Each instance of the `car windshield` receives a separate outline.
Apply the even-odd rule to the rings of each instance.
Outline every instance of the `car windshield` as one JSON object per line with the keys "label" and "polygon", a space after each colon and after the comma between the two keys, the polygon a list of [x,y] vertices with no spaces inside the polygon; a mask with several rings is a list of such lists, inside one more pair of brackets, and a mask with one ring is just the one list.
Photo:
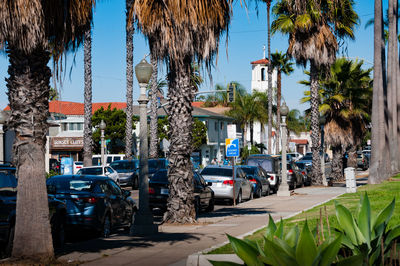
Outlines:
{"label": "car windshield", "polygon": [[305,156],[300,160],[312,160],[312,156],[307,155]]}
{"label": "car windshield", "polygon": [[100,167],[97,167],[93,168],[84,168],[80,169],[77,173],[79,175],[100,175],[104,174],[102,172],[102,168]]}
{"label": "car windshield", "polygon": [[110,164],[111,167],[118,172],[125,172],[131,170],[135,170],[136,168],[135,164],[136,165],[135,161],[118,161]]}
{"label": "car windshield", "polygon": [[303,170],[305,169],[305,164],[303,163],[296,163],[297,167],[298,167]]}
{"label": "car windshield", "polygon": [[92,180],[71,179],[69,178],[51,178],[47,180],[47,185],[51,185],[55,186],[57,192],[67,192],[86,191],[90,191],[93,189],[95,182]]}
{"label": "car windshield", "polygon": [[267,159],[249,158],[247,162],[247,165],[252,166],[261,166],[265,171],[270,172],[274,172],[274,168],[273,161],[272,159]]}
{"label": "car windshield", "polygon": [[77,161],[73,163],[78,166],[84,165],[83,164],[83,162]]}
{"label": "car windshield", "polygon": [[151,178],[151,181],[154,182],[168,182],[167,170],[159,170],[161,171],[157,171]]}
{"label": "car windshield", "polygon": [[205,167],[201,173],[202,175],[221,176],[232,177],[233,173],[232,174],[232,169],[226,168],[222,168],[206,167],[206,169]]}
{"label": "car windshield", "polygon": [[166,167],[166,163],[164,159],[161,159],[157,160],[149,160],[148,162],[148,166],[149,168],[158,169],[165,169]]}
{"label": "car windshield", "polygon": [[10,174],[4,173],[0,173],[0,190],[6,188],[16,188],[17,186],[17,182],[16,177]]}
{"label": "car windshield", "polygon": [[257,168],[249,167],[241,167],[242,170],[248,175],[254,175]]}
{"label": "car windshield", "polygon": [[357,158],[362,158],[362,153],[358,154],[357,153]]}

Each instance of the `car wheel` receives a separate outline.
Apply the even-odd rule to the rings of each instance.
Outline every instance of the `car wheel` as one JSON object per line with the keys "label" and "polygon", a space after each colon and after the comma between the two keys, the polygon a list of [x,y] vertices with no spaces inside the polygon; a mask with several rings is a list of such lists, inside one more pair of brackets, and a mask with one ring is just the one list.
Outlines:
{"label": "car wheel", "polygon": [[269,196],[271,192],[271,189],[269,185],[268,184],[267,192],[266,190],[265,196]]}
{"label": "car wheel", "polygon": [[200,202],[198,198],[196,198],[195,201],[195,206],[194,206],[195,208],[196,220],[200,212]]}
{"label": "car wheel", "polygon": [[297,185],[296,181],[293,181],[293,184],[290,189],[293,190],[297,187]]}
{"label": "car wheel", "polygon": [[253,200],[254,196],[254,194],[253,187],[250,192],[249,200]]}
{"label": "car wheel", "polygon": [[236,202],[236,204],[240,204],[242,201],[242,192],[240,189]]}
{"label": "car wheel", "polygon": [[111,232],[111,220],[109,215],[107,214],[105,217],[103,224],[102,230],[101,232],[101,236],[104,238],[108,238],[110,236]]}
{"label": "car wheel", "polygon": [[129,221],[129,226],[125,229],[127,229],[127,232],[128,230],[130,234],[133,233],[133,230],[136,216],[137,212],[138,211],[134,210],[133,211],[130,222]]}
{"label": "car wheel", "polygon": [[258,187],[257,189],[256,196],[257,198],[261,198],[262,196],[262,191],[261,187]]}
{"label": "car wheel", "polygon": [[13,242],[15,231],[15,225],[11,225],[13,226],[11,227],[9,232],[8,239],[5,251],[6,253],[6,255],[11,256],[12,251],[13,247]]}
{"label": "car wheel", "polygon": [[214,211],[215,203],[214,198],[211,198],[209,202],[209,204],[206,210],[207,212],[211,212]]}
{"label": "car wheel", "polygon": [[133,177],[132,184],[132,188],[133,190],[138,189],[138,178],[137,177]]}

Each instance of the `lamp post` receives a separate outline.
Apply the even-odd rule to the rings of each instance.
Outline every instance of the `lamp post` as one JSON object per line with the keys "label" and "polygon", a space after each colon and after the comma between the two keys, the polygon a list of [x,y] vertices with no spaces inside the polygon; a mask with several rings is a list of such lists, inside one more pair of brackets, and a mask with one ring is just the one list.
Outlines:
{"label": "lamp post", "polygon": [[146,95],[146,89],[152,74],[152,65],[148,63],[145,59],[142,59],[140,63],[134,67],[137,79],[139,83],[140,91],[140,95],[138,100],[140,112],[140,147],[139,166],[140,164],[139,173],[139,210],[135,218],[133,226],[132,234],[137,235],[150,235],[158,232],[158,228],[156,224],[153,223],[153,216],[150,210],[149,205],[148,192],[149,188],[148,181],[148,149],[147,126],[147,104],[149,100]]}
{"label": "lamp post", "polygon": [[282,138],[281,137],[282,149],[282,167],[281,174],[282,180],[277,193],[277,196],[290,196],[289,185],[288,187],[287,180],[287,166],[286,149],[287,143],[286,145],[287,140],[286,119],[287,116],[289,112],[289,108],[287,106],[285,102],[284,101],[280,109],[280,113],[282,118],[281,128],[282,130],[281,134]]}
{"label": "lamp post", "polygon": [[322,181],[324,186],[326,186],[328,185],[325,174],[325,158],[324,139],[324,126],[326,122],[326,119],[324,115],[321,115],[319,119],[319,121],[321,129],[321,150],[320,148],[321,163]]}
{"label": "lamp post", "polygon": [[4,142],[3,137],[4,135],[3,126],[6,121],[6,114],[2,111],[0,111],[0,163],[4,163]]}
{"label": "lamp post", "polygon": [[105,158],[104,154],[105,156],[104,145],[104,131],[106,128],[106,124],[103,119],[102,121],[101,119],[101,122],[99,126],[101,131],[101,163],[103,167],[105,164]]}

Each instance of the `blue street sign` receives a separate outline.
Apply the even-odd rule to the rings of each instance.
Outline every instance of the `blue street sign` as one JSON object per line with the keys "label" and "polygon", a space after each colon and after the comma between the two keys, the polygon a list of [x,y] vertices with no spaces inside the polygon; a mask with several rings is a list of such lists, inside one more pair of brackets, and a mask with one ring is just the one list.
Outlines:
{"label": "blue street sign", "polygon": [[226,157],[239,157],[239,139],[227,139],[225,140],[226,148]]}

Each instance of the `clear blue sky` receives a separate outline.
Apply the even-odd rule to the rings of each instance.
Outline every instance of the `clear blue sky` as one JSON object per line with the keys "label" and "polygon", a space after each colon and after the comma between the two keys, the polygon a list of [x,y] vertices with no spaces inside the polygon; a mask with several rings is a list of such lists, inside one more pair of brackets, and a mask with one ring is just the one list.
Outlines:
{"label": "clear blue sky", "polygon": [[[109,1],[98,1],[95,11],[94,20],[92,60],[93,86],[93,102],[126,101],[125,94],[126,87],[125,78],[125,1]],[[221,40],[218,61],[212,71],[213,82],[206,81],[200,90],[211,90],[217,83],[226,84],[231,81],[236,81],[244,85],[246,89],[250,92],[251,76],[251,61],[263,58],[263,45],[266,45],[267,34],[266,17],[266,7],[264,3],[259,3],[259,15],[256,14],[254,3],[249,6],[247,12],[237,2],[234,7],[233,18],[230,28],[227,51],[225,44],[225,35]],[[373,27],[364,28],[365,23],[373,17],[374,0],[356,0],[355,8],[361,19],[360,25],[355,29],[356,41],[347,41],[347,53],[350,58],[362,58],[366,60],[366,67],[370,67],[373,60]],[[67,101],[83,102],[83,47],[74,55],[68,55],[66,71],[61,92],[61,99]],[[303,67],[295,67],[295,72],[288,77],[283,76],[282,85],[282,93],[289,107],[298,109],[302,111],[308,108],[308,104],[299,104],[305,87],[297,83],[300,80],[307,78],[303,73]],[[0,55],[0,107],[4,108],[8,103],[6,92],[5,78],[7,77],[8,60],[6,56]],[[147,42],[139,32],[134,35],[134,65],[138,63],[148,51]],[[286,51],[288,42],[287,37],[278,33],[272,36],[271,51]],[[134,104],[138,96],[139,88],[135,78],[134,89]],[[384,0],[385,10],[388,1]],[[207,77],[207,72],[202,74]]]}

